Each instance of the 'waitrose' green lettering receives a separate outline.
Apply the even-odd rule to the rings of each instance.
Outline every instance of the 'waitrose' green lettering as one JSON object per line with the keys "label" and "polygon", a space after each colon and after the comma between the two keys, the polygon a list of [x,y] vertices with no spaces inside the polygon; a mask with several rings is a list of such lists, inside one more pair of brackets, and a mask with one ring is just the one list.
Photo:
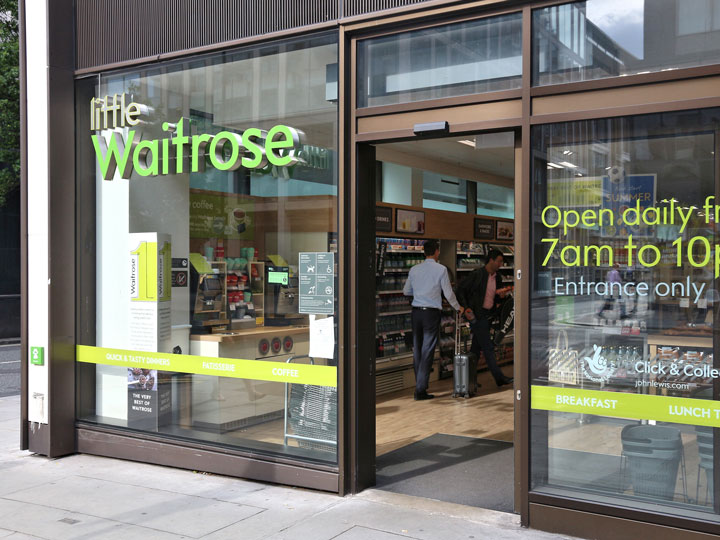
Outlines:
{"label": "'waitrose' green lettering", "polygon": [[125,134],[113,130],[118,127],[135,126],[140,122],[136,117],[150,109],[133,102],[125,107],[125,94],[91,100],[91,129],[114,129],[106,134],[95,134],[91,136],[102,175],[105,180],[112,180],[117,171],[123,179],[129,179],[134,169],[139,176],[153,176],[189,172],[203,172],[207,161],[215,168],[222,171],[231,171],[244,167],[250,169],[261,169],[271,165],[277,167],[290,167],[300,162],[301,132],[288,126],[276,125],[267,132],[256,128],[248,128],[241,134],[224,130],[214,135],[207,134],[187,135],[190,131],[190,119],[180,118],[176,124],[162,123],[162,130],[168,132],[169,137],[150,140],[141,140],[141,136],[132,128]]}

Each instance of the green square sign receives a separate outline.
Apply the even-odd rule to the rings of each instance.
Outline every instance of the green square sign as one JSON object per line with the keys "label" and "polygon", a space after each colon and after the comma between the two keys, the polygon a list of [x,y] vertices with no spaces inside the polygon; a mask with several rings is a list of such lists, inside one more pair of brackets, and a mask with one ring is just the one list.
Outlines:
{"label": "green square sign", "polygon": [[44,347],[30,347],[30,360],[31,364],[36,365],[40,365],[40,366],[44,365]]}

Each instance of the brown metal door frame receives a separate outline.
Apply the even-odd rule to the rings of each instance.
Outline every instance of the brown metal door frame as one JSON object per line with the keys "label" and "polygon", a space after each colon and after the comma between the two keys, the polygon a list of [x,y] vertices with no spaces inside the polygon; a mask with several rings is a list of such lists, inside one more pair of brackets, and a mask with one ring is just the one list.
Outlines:
{"label": "brown metal door frame", "polygon": [[[365,432],[367,439],[372,435],[372,444],[355,445],[355,453],[351,450],[352,467],[359,481],[349,483],[350,491],[358,492],[375,483],[375,423],[374,361],[374,349],[367,347],[367,335],[374,332],[373,304],[365,301],[374,284],[356,274],[372,271],[372,254],[367,246],[368,238],[375,236],[374,221],[363,214],[374,207],[374,164],[366,163],[369,158],[374,159],[374,152],[370,152],[371,144],[416,139],[408,122],[434,121],[442,117],[458,119],[457,108],[447,107],[409,113],[400,112],[373,117],[375,130],[359,132],[358,117],[354,110],[349,112],[351,128],[347,147],[350,183],[351,214],[355,210],[348,228],[356,234],[350,238],[354,248],[349,267],[356,276],[349,289],[351,310],[350,355],[350,367],[347,371],[358,378],[350,383],[355,390],[349,409],[354,417],[350,422],[355,428],[372,423],[372,429]],[[488,118],[477,122],[449,122],[449,135],[472,134],[502,130],[515,131],[515,191],[516,307],[514,362],[515,385],[514,442],[515,451],[514,466],[514,487],[515,509],[521,516],[522,524],[528,524],[529,458],[529,363],[521,360],[528,357],[529,314],[525,307],[529,305],[529,287],[522,278],[528,275],[528,268],[530,240],[529,235],[529,175],[523,173],[530,168],[525,164],[522,143],[529,136],[523,136],[521,118]],[[355,103],[354,84],[351,103]]]}

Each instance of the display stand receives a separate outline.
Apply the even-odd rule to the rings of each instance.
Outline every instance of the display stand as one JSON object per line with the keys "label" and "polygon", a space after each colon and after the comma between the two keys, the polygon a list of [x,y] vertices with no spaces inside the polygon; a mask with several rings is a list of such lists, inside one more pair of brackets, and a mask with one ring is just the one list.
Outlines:
{"label": "display stand", "polygon": [[[289,439],[297,440],[299,447],[317,450],[335,452],[337,447],[337,388],[303,384],[296,384],[285,383],[284,430],[284,443],[287,447]],[[304,355],[289,357],[286,364],[301,358],[308,358],[311,365],[315,365],[313,358]]]}

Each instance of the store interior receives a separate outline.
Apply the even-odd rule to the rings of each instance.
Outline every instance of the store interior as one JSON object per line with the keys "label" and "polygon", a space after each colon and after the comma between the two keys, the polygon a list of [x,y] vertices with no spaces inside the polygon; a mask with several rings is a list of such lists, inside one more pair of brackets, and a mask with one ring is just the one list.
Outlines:
{"label": "store interior", "polygon": [[[481,353],[477,361],[477,394],[455,394],[453,372],[457,331],[461,351],[470,350],[471,338],[468,320],[461,318],[458,329],[454,310],[445,300],[428,392],[436,396],[432,400],[414,401],[414,383],[411,299],[401,293],[411,267],[426,259],[421,247],[426,239],[440,240],[439,262],[447,267],[453,288],[483,264],[490,249],[499,249],[505,262],[499,271],[505,286],[513,286],[514,244],[514,132],[495,133],[382,144],[376,145],[376,257],[376,443],[377,485],[379,489],[504,511],[513,512],[513,447],[514,421],[512,385],[497,387]],[[507,377],[513,377],[514,335],[511,329],[496,346],[496,361]]]}

